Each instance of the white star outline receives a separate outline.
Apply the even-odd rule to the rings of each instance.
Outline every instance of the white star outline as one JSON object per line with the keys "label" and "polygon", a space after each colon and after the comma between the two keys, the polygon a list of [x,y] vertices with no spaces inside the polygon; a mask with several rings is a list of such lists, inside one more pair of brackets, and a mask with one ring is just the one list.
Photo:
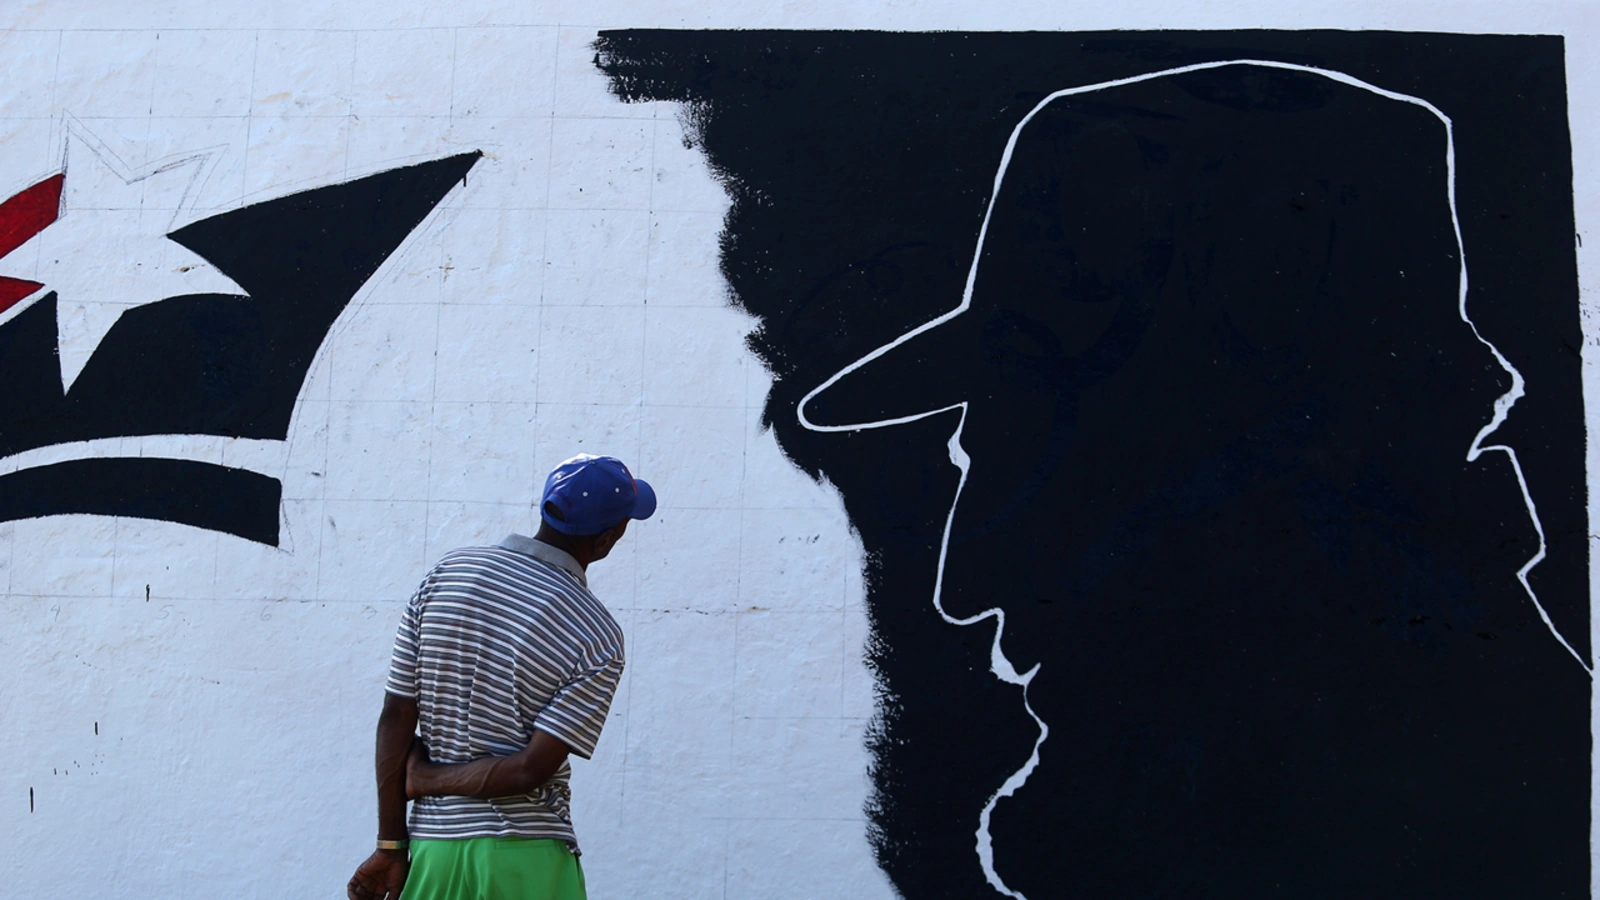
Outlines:
{"label": "white star outline", "polygon": [[177,226],[205,217],[195,215],[194,206],[227,146],[220,145],[170,155],[135,167],[125,162],[132,152],[118,153],[69,112],[62,112],[63,131],[58,172],[65,175],[58,219],[0,260],[0,275],[24,278],[45,285],[0,316],[0,326],[53,290],[57,294],[58,344],[63,392],[68,390],[112,326],[126,310],[177,295],[206,293],[245,295],[246,291],[202,258],[167,237]]}

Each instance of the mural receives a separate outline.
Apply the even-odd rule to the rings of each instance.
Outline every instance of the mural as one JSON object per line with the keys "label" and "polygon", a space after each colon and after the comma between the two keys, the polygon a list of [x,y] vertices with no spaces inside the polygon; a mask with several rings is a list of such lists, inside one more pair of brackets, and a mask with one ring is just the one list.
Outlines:
{"label": "mural", "polygon": [[[71,301],[80,285],[105,321],[75,365],[62,346],[57,291],[36,281],[0,278],[0,384],[0,462],[11,466],[0,478],[0,521],[77,512],[174,521],[276,546],[279,539],[280,479],[248,469],[155,455],[101,456],[46,462],[26,457],[30,450],[72,456],[69,445],[144,435],[212,436],[283,442],[307,371],[328,330],[365,282],[470,169],[481,153],[467,153],[256,203],[187,224],[164,237],[195,255],[191,268],[214,269],[225,291],[140,298],[101,298],[92,278],[101,268],[89,258],[70,260],[62,272]],[[10,254],[47,236],[59,217],[66,227],[94,217],[107,198],[91,196],[84,207],[60,217],[64,187],[97,163],[125,186],[174,171],[189,177],[178,182],[182,191],[205,173],[209,153],[178,154],[134,174],[77,121],[69,118],[69,146],[92,151],[63,171],[36,183],[0,205],[0,253]]]}
{"label": "mural", "polygon": [[598,61],[620,99],[678,101],[697,145],[734,199],[722,236],[722,268],[738,303],[763,323],[751,343],[776,376],[765,415],[794,462],[837,485],[868,553],[880,701],[871,814],[879,861],[906,897],[1582,895],[1588,882],[1589,689],[1580,343],[1562,44],[1560,38],[1364,33],[891,34],[625,31],[601,34]]}
{"label": "mural", "polygon": [[[397,618],[419,575],[442,553],[537,527],[530,500],[550,466],[578,451],[619,453],[660,490],[661,511],[590,575],[628,638],[628,667],[594,759],[574,768],[573,812],[594,897],[1576,897],[1591,870],[1591,634],[1580,330],[1600,321],[1577,290],[1596,192],[1584,123],[1597,99],[1590,20],[1575,8],[1264,4],[1234,19],[1347,31],[1076,31],[1211,23],[1214,14],[1184,6],[608,7],[606,22],[702,27],[886,28],[892,31],[606,31],[584,9],[384,3],[162,6],[33,0],[8,17],[0,124],[0,607],[4,608],[0,821],[8,894],[38,898],[105,892],[105,859],[122,894],[327,897],[372,844],[371,729]],[[82,810],[141,827],[84,830]]]}
{"label": "mural", "polygon": [[[0,605],[4,613],[0,814],[5,896],[56,897],[107,890],[86,856],[109,861],[121,895],[283,897],[338,895],[373,839],[372,729],[399,617],[420,576],[446,551],[535,532],[537,492],[551,466],[579,451],[617,453],[660,490],[661,507],[589,579],[627,636],[628,666],[593,761],[574,765],[572,812],[593,897],[894,897],[866,839],[867,739],[874,708],[859,548],[837,494],[788,463],[760,417],[769,375],[743,342],[756,320],[726,305],[715,240],[730,202],[666,104],[622,104],[593,63],[594,26],[481,21],[471,9],[385,2],[273,8],[271,23],[237,3],[146,15],[131,6],[74,11],[65,0],[13,10],[0,37],[8,78],[0,99]],[[81,811],[141,825],[84,832]]]}

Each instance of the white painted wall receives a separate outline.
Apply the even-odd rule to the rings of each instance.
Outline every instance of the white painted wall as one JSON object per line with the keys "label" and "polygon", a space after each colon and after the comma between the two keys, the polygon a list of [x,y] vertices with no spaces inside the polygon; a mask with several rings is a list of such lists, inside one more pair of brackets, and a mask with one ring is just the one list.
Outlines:
{"label": "white painted wall", "polygon": [[[0,525],[6,665],[0,819],[7,896],[335,897],[370,847],[375,826],[370,747],[390,643],[401,607],[432,560],[448,549],[535,528],[530,506],[548,468],[578,450],[618,454],[658,488],[661,509],[592,573],[592,585],[628,633],[629,665],[594,762],[575,764],[575,816],[594,897],[888,896],[865,841],[865,725],[872,711],[858,555],[837,497],[788,465],[758,421],[769,378],[742,345],[754,321],[726,306],[714,243],[727,204],[667,106],[618,104],[591,63],[594,28],[537,27],[394,30],[13,31],[0,44],[9,95],[0,100],[0,179],[20,190],[57,166],[64,109],[131,167],[176,152],[224,144],[193,211],[180,220],[415,160],[482,148],[487,156],[340,319],[300,396],[286,453],[263,469],[284,479],[283,549],[168,523],[72,515]],[[79,185],[105,181],[100,160],[74,143],[68,169],[68,209],[56,231],[97,218],[159,237],[171,220],[139,203],[166,175],[133,185],[131,211],[101,210]],[[73,248],[100,290],[62,297],[63,320],[95,315],[96,300],[150,293],[114,244]],[[0,273],[50,282],[57,268],[29,247],[0,262]],[[244,446],[224,446],[215,461],[237,462]]]}
{"label": "white painted wall", "polygon": [[[1109,28],[1336,27],[1567,33],[1580,232],[1597,230],[1600,79],[1595,6],[1573,3],[1159,2],[1051,4],[695,4],[646,0],[554,3],[280,2],[28,0],[1,18],[0,192],[7,195],[55,171],[69,111],[130,165],[190,149],[224,147],[188,218],[411,161],[481,148],[487,156],[339,319],[303,390],[285,455],[265,461],[285,485],[283,550],[168,523],[75,516],[0,524],[0,895],[20,897],[337,897],[374,836],[370,741],[397,612],[427,565],[444,550],[533,528],[529,503],[547,468],[576,450],[616,453],[657,486],[663,504],[592,577],[629,637],[629,667],[595,760],[575,766],[575,816],[594,898],[874,898],[894,893],[871,861],[862,807],[868,795],[863,732],[873,711],[858,548],[835,493],[790,468],[758,421],[769,377],[741,343],[753,321],[725,305],[714,240],[726,203],[667,105],[621,106],[607,95],[586,47],[600,24],[649,27]],[[1597,379],[1594,249],[1581,252],[1590,387]],[[103,266],[106,288],[139,289],[112,247],[83,264]],[[0,274],[30,277],[27,260],[0,259]]]}

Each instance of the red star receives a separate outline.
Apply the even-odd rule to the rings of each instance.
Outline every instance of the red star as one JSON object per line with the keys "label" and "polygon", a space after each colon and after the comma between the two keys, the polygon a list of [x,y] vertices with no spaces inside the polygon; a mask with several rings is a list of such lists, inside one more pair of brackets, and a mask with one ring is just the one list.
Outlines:
{"label": "red star", "polygon": [[[6,256],[58,219],[65,173],[58,173],[17,193],[0,204],[0,257]],[[41,288],[42,284],[27,280],[0,276],[0,314]]]}

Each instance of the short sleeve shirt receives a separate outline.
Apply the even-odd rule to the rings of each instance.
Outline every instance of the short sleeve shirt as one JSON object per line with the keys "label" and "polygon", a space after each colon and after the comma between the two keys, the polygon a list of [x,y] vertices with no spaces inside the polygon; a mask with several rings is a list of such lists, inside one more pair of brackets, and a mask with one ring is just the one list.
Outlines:
{"label": "short sleeve shirt", "polygon": [[[520,751],[539,729],[559,739],[585,760],[593,754],[624,666],[623,634],[610,614],[588,588],[583,570],[570,555],[552,545],[513,534],[497,546],[467,548],[450,552],[430,571],[407,606],[397,634],[386,688],[389,693],[417,700],[420,732],[435,763],[461,763]],[[501,836],[561,839],[577,847],[570,817],[569,766],[564,763],[554,776],[532,793],[486,800],[455,796],[422,798],[413,804],[409,829],[416,840]]]}

